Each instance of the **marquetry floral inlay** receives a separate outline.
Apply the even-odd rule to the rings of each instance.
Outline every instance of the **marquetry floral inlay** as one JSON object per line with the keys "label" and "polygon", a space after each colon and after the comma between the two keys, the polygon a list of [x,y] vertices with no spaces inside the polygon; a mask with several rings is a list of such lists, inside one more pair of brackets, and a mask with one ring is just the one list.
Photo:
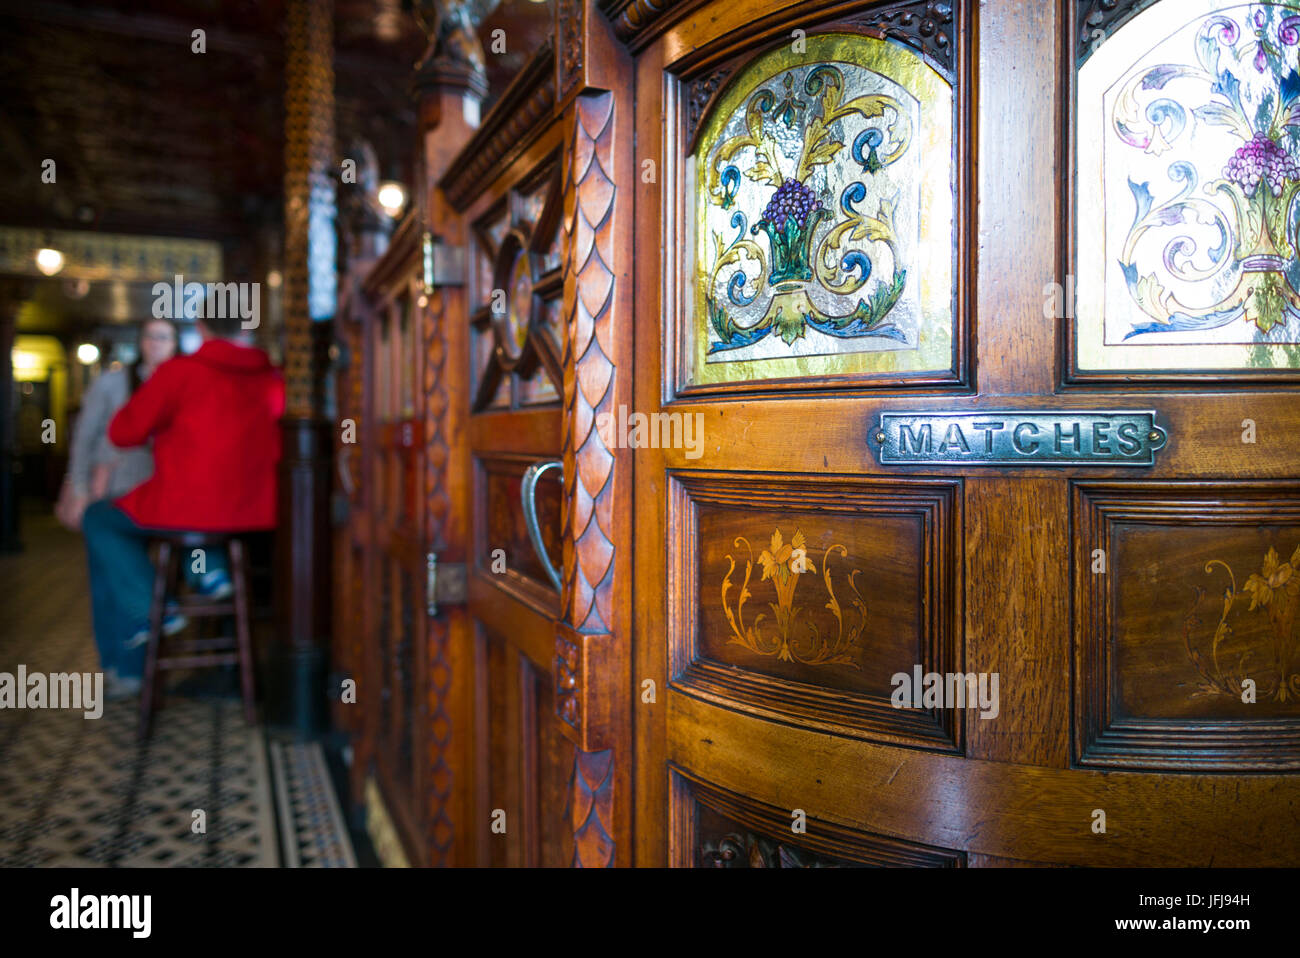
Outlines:
{"label": "marquetry floral inlay", "polygon": [[[1217,565],[1227,573],[1231,585],[1223,593],[1223,606],[1207,656],[1193,643],[1192,634],[1201,623],[1194,609],[1187,617],[1185,624],[1185,643],[1190,658],[1205,681],[1198,694],[1242,696],[1244,679],[1254,679],[1260,697],[1282,702],[1300,700],[1300,676],[1293,667],[1296,644],[1295,626],[1300,607],[1300,549],[1299,545],[1285,563],[1271,547],[1264,557],[1261,571],[1250,575],[1239,590],[1235,575],[1226,562],[1216,559],[1206,563],[1205,571],[1210,574]],[[1267,616],[1269,641],[1241,640],[1229,620],[1233,609],[1249,597],[1249,603],[1243,614]],[[1198,601],[1204,592],[1197,590]],[[1240,618],[1232,620],[1240,626]]]}
{"label": "marquetry floral inlay", "polygon": [[823,634],[813,616],[802,614],[805,608],[794,603],[795,595],[801,576],[817,574],[817,566],[808,556],[805,536],[797,527],[789,543],[785,542],[779,529],[774,530],[768,549],[763,549],[757,561],[762,568],[761,582],[771,581],[776,601],[767,603],[775,618],[769,623],[766,613],[759,613],[746,625],[744,605],[753,595],[748,588],[754,567],[753,549],[744,536],[734,539],[735,548],[743,545],[747,552],[744,576],[733,612],[728,598],[737,561],[728,553],[729,567],[721,585],[721,596],[724,612],[732,630],[728,643],[740,645],[757,654],[807,665],[841,665],[859,669],[851,654],[863,632],[866,607],[855,581],[861,570],[854,570],[847,579],[852,609],[847,616],[835,594],[831,577],[830,560],[834,553],[847,558],[847,549],[841,544],[831,545],[822,556],[822,576],[827,600],[824,607],[831,612],[836,624],[835,635]]}

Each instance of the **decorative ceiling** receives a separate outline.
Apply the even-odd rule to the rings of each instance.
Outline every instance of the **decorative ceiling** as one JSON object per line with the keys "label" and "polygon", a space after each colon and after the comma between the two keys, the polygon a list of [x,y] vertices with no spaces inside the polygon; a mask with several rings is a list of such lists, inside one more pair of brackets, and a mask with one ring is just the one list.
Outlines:
{"label": "decorative ceiling", "polygon": [[[5,0],[0,6],[0,148],[8,158],[8,174],[0,183],[0,219],[6,225],[79,228],[225,239],[241,237],[278,218],[283,174],[283,0],[66,0],[44,3]],[[404,84],[426,41],[414,21],[399,9],[399,0],[336,0],[336,31],[339,140],[366,135],[393,176],[406,171],[413,113]],[[49,157],[57,161],[57,188],[40,183],[41,162]],[[193,30],[205,30],[206,53],[191,52]]]}
{"label": "decorative ceiling", "polygon": [[[221,244],[227,279],[253,279],[276,264],[283,204],[284,0],[0,0],[0,155],[6,156],[5,176],[0,178],[0,226],[214,240]],[[414,66],[428,43],[405,0],[335,0],[336,141],[341,158],[360,140],[369,144],[378,160],[380,177],[413,183],[416,115],[409,88]],[[489,84],[487,108],[551,31],[551,2],[501,0],[480,25]],[[108,315],[94,313],[103,296],[66,297],[61,287],[41,296],[32,291],[43,284],[57,287],[60,280],[0,278],[7,294],[39,308],[23,309],[24,325],[68,332],[121,316],[121,301]],[[57,183],[41,183],[42,162],[55,160]],[[493,29],[505,30],[506,51],[489,52]],[[195,29],[205,30],[206,52],[193,52]]]}

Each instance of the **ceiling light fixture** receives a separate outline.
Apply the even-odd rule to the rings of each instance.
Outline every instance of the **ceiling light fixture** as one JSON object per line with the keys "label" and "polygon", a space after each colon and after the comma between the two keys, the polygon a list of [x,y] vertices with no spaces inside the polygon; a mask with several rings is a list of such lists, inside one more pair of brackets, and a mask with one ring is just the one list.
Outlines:
{"label": "ceiling light fixture", "polygon": [[63,268],[65,260],[63,253],[56,249],[48,247],[43,247],[37,251],[35,258],[37,267],[45,276],[52,276],[56,274]]}
{"label": "ceiling light fixture", "polygon": [[376,196],[378,203],[390,217],[395,218],[400,215],[406,204],[407,198],[406,188],[401,184],[395,181],[385,181],[380,184]]}

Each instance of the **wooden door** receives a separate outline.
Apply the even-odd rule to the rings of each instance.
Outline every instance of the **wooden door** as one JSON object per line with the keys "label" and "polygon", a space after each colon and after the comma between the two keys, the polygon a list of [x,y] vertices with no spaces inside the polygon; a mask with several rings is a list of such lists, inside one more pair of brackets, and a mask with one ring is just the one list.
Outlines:
{"label": "wooden door", "polygon": [[[561,523],[562,353],[561,125],[538,102],[553,92],[553,58],[549,43],[524,69],[442,177],[436,207],[460,224],[468,283],[440,318],[456,388],[451,394],[467,455],[448,466],[464,473],[455,480],[468,512],[468,599],[464,625],[453,641],[458,650],[452,722],[462,749],[451,774],[469,802],[457,827],[463,842],[461,865],[566,866],[572,858],[572,842],[563,821],[573,749],[560,732],[552,670],[555,625],[560,608]],[[523,493],[528,470],[548,463],[530,497]],[[535,536],[529,533],[529,508],[535,510]]]}
{"label": "wooden door", "polygon": [[336,373],[335,399],[339,425],[334,445],[335,477],[331,505],[333,531],[332,544],[333,621],[336,625],[330,651],[332,676],[339,680],[339,694],[331,709],[332,723],[349,734],[353,749],[350,790],[354,802],[361,799],[369,766],[369,737],[366,733],[366,713],[358,708],[355,696],[343,696],[342,681],[366,684],[368,652],[365,623],[368,605],[365,574],[369,519],[361,477],[365,456],[365,368],[368,355],[363,345],[368,326],[365,318],[369,307],[360,285],[365,268],[350,270],[340,282],[340,305],[335,317],[334,366]]}
{"label": "wooden door", "polygon": [[367,607],[364,620],[369,662],[356,692],[371,722],[360,767],[368,773],[372,761],[385,804],[407,852],[417,865],[427,861],[424,742],[427,729],[425,582],[426,578],[424,412],[420,405],[423,379],[423,281],[420,234],[414,215],[397,229],[389,248],[364,280],[365,391],[364,458],[361,469],[366,537],[362,568]]}
{"label": "wooden door", "polygon": [[1282,8],[1182,2],[766,3],[720,0],[620,24],[636,56],[636,149],[660,174],[636,186],[636,403],[610,425],[610,444],[635,449],[635,593],[636,863],[683,866],[1280,865],[1300,853],[1300,703],[1295,623],[1300,601],[1300,456],[1292,440],[1298,367],[1294,159],[1295,33]]}

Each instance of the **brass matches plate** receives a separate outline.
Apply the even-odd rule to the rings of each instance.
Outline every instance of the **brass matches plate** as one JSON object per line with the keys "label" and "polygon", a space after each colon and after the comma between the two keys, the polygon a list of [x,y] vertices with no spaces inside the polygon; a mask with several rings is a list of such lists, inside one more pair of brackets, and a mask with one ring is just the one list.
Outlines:
{"label": "brass matches plate", "polygon": [[1155,452],[1164,447],[1168,434],[1157,424],[1155,411],[1067,412],[982,410],[967,412],[881,412],[878,423],[869,431],[868,443],[881,465],[926,463],[949,465],[973,465],[1152,466]]}

